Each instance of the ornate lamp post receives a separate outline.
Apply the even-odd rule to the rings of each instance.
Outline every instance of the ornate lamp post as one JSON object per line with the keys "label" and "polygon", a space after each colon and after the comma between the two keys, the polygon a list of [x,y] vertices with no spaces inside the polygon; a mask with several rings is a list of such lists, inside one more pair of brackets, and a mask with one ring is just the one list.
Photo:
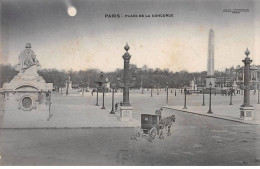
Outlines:
{"label": "ornate lamp post", "polygon": [[240,88],[244,90],[244,103],[241,105],[240,110],[240,118],[243,118],[245,120],[252,120],[253,118],[253,110],[254,110],[253,106],[250,105],[250,90],[254,89],[254,84],[252,85],[250,85],[250,64],[252,61],[248,56],[250,53],[251,52],[247,49],[245,52],[246,58],[241,62],[244,62],[244,85],[240,86],[242,87]]}
{"label": "ornate lamp post", "polygon": [[232,102],[233,89],[233,87],[232,85],[230,92],[231,90],[230,95],[230,104],[228,105],[233,105]]}
{"label": "ornate lamp post", "polygon": [[66,89],[66,94],[67,96],[69,94],[68,89],[69,91],[69,86],[71,82],[71,77],[70,79],[71,73],[69,73],[67,82],[65,83],[67,84]]}
{"label": "ornate lamp post", "polygon": [[84,83],[85,82],[81,81],[82,89],[82,96],[84,96]]}
{"label": "ornate lamp post", "polygon": [[259,92],[260,86],[258,86],[258,93],[257,91],[258,95],[257,104],[260,104],[259,99]]}
{"label": "ornate lamp post", "polygon": [[110,113],[111,114],[115,114],[114,107],[114,96],[115,84],[113,84],[111,85],[112,89],[112,109]]}
{"label": "ornate lamp post", "polygon": [[[130,84],[130,79],[129,75],[130,71],[129,72],[129,67],[131,56],[128,52],[128,51],[130,48],[126,42],[126,46],[124,48],[126,52],[125,53],[122,57],[123,57],[124,61],[124,71],[123,84],[119,86],[122,88],[123,88],[123,100],[122,105],[120,109],[121,110],[120,112],[121,120],[128,120],[132,118],[132,109],[131,105],[129,101],[129,89],[134,86],[134,83],[131,83]],[[135,82],[136,76],[134,75],[132,75],[132,78],[133,82]],[[118,80],[120,81],[120,77]]]}
{"label": "ornate lamp post", "polygon": [[68,95],[68,91],[70,78],[66,81],[67,86],[66,84],[66,95]]}
{"label": "ornate lamp post", "polygon": [[168,81],[166,84],[166,96],[167,94],[166,101],[167,106],[168,104]]}
{"label": "ornate lamp post", "polygon": [[151,97],[153,97],[153,92],[152,94],[153,90],[153,86],[151,84]]}
{"label": "ornate lamp post", "polygon": [[120,87],[120,81],[121,77],[120,74],[117,74],[117,91]]}
{"label": "ornate lamp post", "polygon": [[98,101],[98,88],[99,86],[97,84],[97,95],[96,102],[95,106],[99,106]]}
{"label": "ornate lamp post", "polygon": [[89,88],[90,82],[89,84],[89,80],[88,78],[86,85],[87,85],[86,92],[89,92]]}
{"label": "ornate lamp post", "polygon": [[[253,75],[252,81],[253,79],[253,85],[255,83],[256,79]],[[256,93],[256,87],[254,86],[255,87],[254,90],[254,96]]]}
{"label": "ornate lamp post", "polygon": [[144,94],[143,83],[142,78],[142,74],[141,76],[141,94]]}
{"label": "ornate lamp post", "polygon": [[203,101],[202,106],[205,106],[205,88],[203,88]]}
{"label": "ornate lamp post", "polygon": [[[104,105],[104,101],[105,91],[105,87],[103,83],[102,87],[103,93],[103,100],[101,109],[106,109]],[[105,82],[104,81],[104,83],[105,83]]]}
{"label": "ornate lamp post", "polygon": [[252,61],[248,56],[250,53],[248,49],[245,51],[246,57],[242,62],[244,62],[245,66],[244,67],[244,86],[241,87],[244,89],[244,102],[242,106],[243,107],[251,107],[250,102],[250,85],[249,87],[250,83],[250,64]]}
{"label": "ornate lamp post", "polygon": [[63,83],[61,81],[60,83],[61,95],[63,95],[62,86],[63,88]]}
{"label": "ornate lamp post", "polygon": [[[135,85],[132,83],[130,83],[130,79],[129,75],[130,71],[129,72],[129,67],[131,56],[128,52],[128,51],[130,48],[127,43],[126,46],[124,48],[126,51],[126,53],[122,56],[124,60],[124,69],[123,84],[121,84],[120,80],[120,76],[118,76],[119,86],[121,88],[123,88],[123,101],[122,105],[125,106],[131,106],[131,105],[129,101],[129,89],[133,87]],[[136,77],[134,74],[132,77],[133,82],[134,80],[135,82]]]}
{"label": "ornate lamp post", "polygon": [[185,86],[184,91],[184,97],[185,95],[184,100],[184,105],[183,109],[187,109],[186,102],[186,98],[187,90]]}
{"label": "ornate lamp post", "polygon": [[159,95],[159,84],[157,84],[157,95]]}
{"label": "ornate lamp post", "polygon": [[209,114],[213,114],[212,110],[211,109],[211,97],[212,85],[211,80],[209,84],[210,88],[210,92],[209,105],[209,109],[207,113]]}
{"label": "ornate lamp post", "polygon": [[98,80],[94,82],[97,83],[97,99],[96,106],[100,106],[98,104],[98,87],[101,87],[103,91],[103,104],[101,109],[106,109],[104,105],[104,95],[105,89],[104,84],[106,83],[103,72],[101,72]]}

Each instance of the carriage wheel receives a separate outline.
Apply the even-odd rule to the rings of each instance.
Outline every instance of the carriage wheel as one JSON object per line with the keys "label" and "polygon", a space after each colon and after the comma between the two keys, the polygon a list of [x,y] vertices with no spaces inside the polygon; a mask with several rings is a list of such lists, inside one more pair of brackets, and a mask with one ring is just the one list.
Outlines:
{"label": "carriage wheel", "polygon": [[169,131],[168,126],[166,126],[163,130],[164,137],[166,138],[168,135],[168,129]]}
{"label": "carriage wheel", "polygon": [[159,135],[159,138],[162,139],[164,138],[163,131],[163,129],[159,129],[159,133],[158,131]]}
{"label": "carriage wheel", "polygon": [[149,141],[155,141],[157,137],[157,130],[154,126],[149,132]]}
{"label": "carriage wheel", "polygon": [[134,133],[133,138],[137,140],[140,140],[143,133],[142,129],[140,128],[136,128],[134,131]]}

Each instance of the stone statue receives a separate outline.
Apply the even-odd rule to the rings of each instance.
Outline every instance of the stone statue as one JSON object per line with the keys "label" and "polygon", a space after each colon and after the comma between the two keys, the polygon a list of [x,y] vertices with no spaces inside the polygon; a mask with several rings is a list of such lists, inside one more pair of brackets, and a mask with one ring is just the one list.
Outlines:
{"label": "stone statue", "polygon": [[19,56],[19,63],[16,68],[16,70],[22,72],[22,73],[27,69],[30,67],[35,65],[40,66],[39,63],[39,62],[36,58],[36,56],[32,50],[31,49],[31,45],[30,43],[26,43],[25,50],[21,52],[21,54]]}

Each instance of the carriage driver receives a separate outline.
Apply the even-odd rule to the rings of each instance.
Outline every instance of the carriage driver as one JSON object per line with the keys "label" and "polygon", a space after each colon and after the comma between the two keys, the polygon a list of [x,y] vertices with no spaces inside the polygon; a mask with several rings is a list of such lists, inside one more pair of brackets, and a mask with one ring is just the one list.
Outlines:
{"label": "carriage driver", "polygon": [[159,115],[159,122],[161,120],[162,116],[162,112],[160,112],[164,109],[161,108],[160,109],[155,111],[155,114],[158,115]]}

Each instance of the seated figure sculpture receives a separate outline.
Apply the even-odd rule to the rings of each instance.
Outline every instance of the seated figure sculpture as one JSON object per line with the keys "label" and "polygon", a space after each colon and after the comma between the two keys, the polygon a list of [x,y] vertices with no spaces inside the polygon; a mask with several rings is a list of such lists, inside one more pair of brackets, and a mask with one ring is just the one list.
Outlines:
{"label": "seated figure sculpture", "polygon": [[35,54],[34,53],[31,49],[31,45],[30,43],[26,43],[25,49],[26,48],[19,56],[19,63],[16,68],[16,70],[20,72],[21,73],[26,72],[24,71],[32,66],[36,65],[37,67],[40,66]]}

